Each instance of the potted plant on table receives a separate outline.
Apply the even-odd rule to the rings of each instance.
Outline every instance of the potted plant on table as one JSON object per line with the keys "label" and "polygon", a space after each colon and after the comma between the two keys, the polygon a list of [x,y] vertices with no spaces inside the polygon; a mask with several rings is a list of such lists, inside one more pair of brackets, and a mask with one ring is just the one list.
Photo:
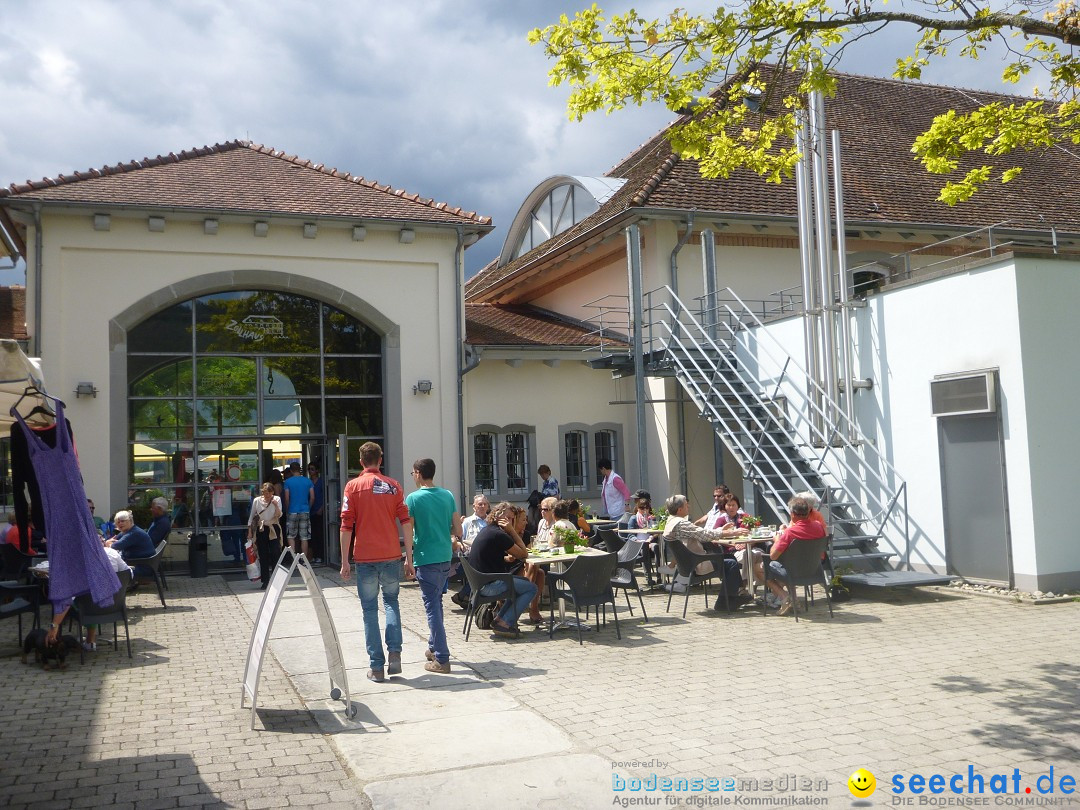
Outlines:
{"label": "potted plant on table", "polygon": [[561,526],[557,526],[552,530],[557,544],[563,547],[564,553],[569,554],[574,553],[575,547],[584,542],[577,530],[573,528]]}

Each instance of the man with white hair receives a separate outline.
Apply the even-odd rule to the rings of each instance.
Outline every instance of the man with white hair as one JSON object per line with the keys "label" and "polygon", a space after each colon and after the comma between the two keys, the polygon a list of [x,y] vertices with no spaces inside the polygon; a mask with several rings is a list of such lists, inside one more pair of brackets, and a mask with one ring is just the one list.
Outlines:
{"label": "man with white hair", "polygon": [[162,541],[166,540],[171,530],[172,521],[169,512],[169,501],[164,497],[155,497],[151,503],[151,522],[146,531],[155,547]]}

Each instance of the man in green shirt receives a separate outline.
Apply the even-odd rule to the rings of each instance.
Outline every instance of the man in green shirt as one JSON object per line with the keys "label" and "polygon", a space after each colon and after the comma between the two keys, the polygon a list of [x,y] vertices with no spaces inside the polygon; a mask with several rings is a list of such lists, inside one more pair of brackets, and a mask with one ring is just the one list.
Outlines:
{"label": "man in green shirt", "polygon": [[433,484],[436,466],[432,459],[425,458],[414,461],[412,473],[418,489],[407,496],[405,501],[414,525],[413,548],[413,561],[429,625],[429,633],[426,670],[439,673],[450,673],[449,652],[444,624],[442,597],[450,571],[453,539],[462,537],[461,519],[452,493]]}

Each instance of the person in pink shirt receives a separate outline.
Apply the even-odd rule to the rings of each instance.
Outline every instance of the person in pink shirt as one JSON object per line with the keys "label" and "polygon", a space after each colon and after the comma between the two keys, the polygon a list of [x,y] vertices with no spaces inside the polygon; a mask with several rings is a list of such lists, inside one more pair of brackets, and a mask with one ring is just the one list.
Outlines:
{"label": "person in pink shirt", "polygon": [[613,471],[611,459],[604,458],[597,461],[598,469],[603,478],[601,489],[601,502],[607,517],[613,520],[621,520],[626,512],[626,504],[631,498],[631,492],[621,477]]}

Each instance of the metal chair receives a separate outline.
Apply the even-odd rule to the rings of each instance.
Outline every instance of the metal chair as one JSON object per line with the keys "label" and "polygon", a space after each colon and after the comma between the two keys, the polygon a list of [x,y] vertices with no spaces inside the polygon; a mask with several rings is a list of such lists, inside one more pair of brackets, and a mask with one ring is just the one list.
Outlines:
{"label": "metal chair", "polygon": [[[724,577],[724,562],[726,555],[718,553],[704,554],[691,551],[682,541],[675,539],[668,539],[667,548],[672,554],[679,576],[687,580],[685,601],[682,615],[685,619],[691,587],[702,584],[707,608],[708,608],[708,581],[715,579],[720,579],[721,594],[725,597],[728,613],[731,614],[731,604]],[[712,570],[706,574],[696,574],[696,567],[703,562],[712,562]],[[666,611],[670,612],[671,599],[674,593],[674,581],[669,596]]]}
{"label": "metal chair", "polygon": [[636,578],[635,567],[641,559],[644,542],[637,540],[629,540],[618,550],[616,567],[610,582],[613,588],[623,590],[631,616],[634,616],[629,594],[631,588],[636,591],[645,621],[648,620],[639,584]]}
{"label": "metal chair", "polygon": [[[827,577],[821,558],[828,546],[828,536],[813,540],[794,540],[776,560],[786,570],[786,577],[782,578],[765,561],[764,572],[766,587],[769,579],[786,582],[792,603],[792,611],[798,623],[798,599],[796,589],[799,585],[804,587],[804,600],[809,600],[809,589],[815,585],[821,585],[825,593],[831,619],[833,615]],[[765,602],[761,608],[765,613]]]}
{"label": "metal chair", "polygon": [[579,607],[596,607],[598,615],[600,606],[604,606],[603,621],[606,625],[606,603],[612,603],[617,638],[621,639],[612,584],[612,577],[618,561],[614,553],[600,554],[584,554],[576,558],[563,573],[548,572],[546,580],[551,603],[549,607],[550,621],[549,637],[553,636],[555,628],[554,611],[555,601],[560,598],[573,602],[577,624],[579,643],[583,645]]}
{"label": "metal chair", "polygon": [[168,588],[164,573],[160,569],[164,552],[167,546],[167,540],[162,540],[158,545],[153,556],[148,558],[126,560],[133,569],[137,566],[142,566],[150,569],[156,586],[161,603],[163,608],[167,608],[163,591]]}
{"label": "metal chair", "polygon": [[[462,569],[471,588],[470,602],[467,608],[463,632],[467,642],[471,631],[471,628],[476,611],[483,604],[494,604],[507,599],[516,600],[516,593],[513,575],[508,573],[492,574],[479,572],[470,565],[467,559],[461,558]],[[491,596],[481,594],[481,589],[492,582],[504,582],[507,586],[507,590],[499,595]]]}
{"label": "metal chair", "polygon": [[112,604],[105,607],[98,607],[88,593],[75,598],[73,615],[79,627],[80,661],[84,663],[85,657],[82,646],[84,636],[83,629],[86,624],[94,624],[98,625],[110,623],[114,624],[113,639],[113,649],[117,648],[118,625],[121,620],[124,624],[128,655],[132,658],[126,602],[127,591],[132,581],[132,571],[124,570],[117,574],[121,585],[114,595]]}

